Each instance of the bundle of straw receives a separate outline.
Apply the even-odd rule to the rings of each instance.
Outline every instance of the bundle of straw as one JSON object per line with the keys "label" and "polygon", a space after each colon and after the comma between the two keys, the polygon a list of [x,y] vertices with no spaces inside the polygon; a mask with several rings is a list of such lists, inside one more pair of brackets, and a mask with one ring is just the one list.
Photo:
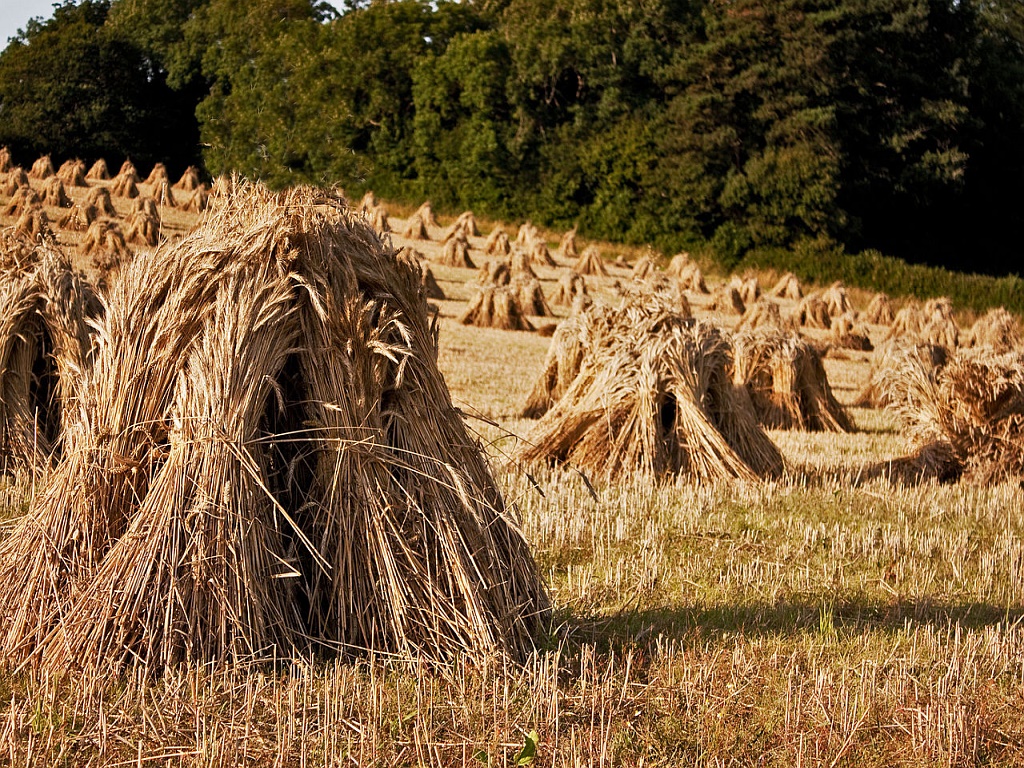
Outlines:
{"label": "bundle of straw", "polygon": [[75,410],[82,379],[89,364],[90,336],[87,323],[97,311],[94,292],[81,276],[73,272],[66,256],[50,243],[43,242],[27,252],[19,263],[6,265],[0,273],[0,390],[0,453],[3,465],[9,469],[23,468],[35,472],[46,470],[63,449],[63,424]]}
{"label": "bundle of straw", "polygon": [[751,480],[783,470],[781,455],[758,425],[747,392],[731,382],[732,351],[727,338],[715,326],[681,317],[656,297],[640,297],[595,321],[609,327],[601,343],[584,345],[578,371],[554,406],[543,415],[530,436],[528,447],[518,456],[522,461],[565,464],[607,480],[631,472],[656,476],[687,474],[700,481],[740,478]]}
{"label": "bundle of straw", "polygon": [[997,307],[988,311],[984,316],[975,321],[968,336],[966,346],[972,348],[986,348],[996,354],[1003,354],[1021,348],[1024,344],[1024,339],[1018,319],[1003,307]]}
{"label": "bundle of straw", "polygon": [[597,247],[592,245],[587,247],[579,257],[573,266],[573,272],[579,275],[608,276],[608,272],[603,260]]}
{"label": "bundle of straw", "polygon": [[38,158],[33,164],[28,174],[30,178],[39,179],[39,180],[46,179],[54,175],[54,169],[50,155],[45,155]]}
{"label": "bundle of straw", "polygon": [[466,309],[459,319],[461,324],[495,329],[521,331],[531,331],[535,329],[526,317],[526,313],[520,302],[518,294],[507,285],[501,285],[493,283],[485,283],[471,299]]}
{"label": "bundle of straw", "polygon": [[507,234],[502,227],[499,226],[492,230],[485,242],[485,251],[488,255],[505,256],[511,252],[511,245]]}
{"label": "bundle of straw", "polygon": [[818,294],[814,293],[803,298],[798,306],[796,316],[797,323],[801,326],[814,328],[829,329],[831,325],[831,315],[827,304]]}
{"label": "bundle of straw", "polygon": [[559,248],[559,252],[563,260],[574,260],[578,257],[577,232],[576,227],[564,233],[560,241]]}
{"label": "bundle of straw", "polygon": [[429,240],[429,234],[425,223],[418,214],[413,214],[407,221],[401,232],[402,236],[409,239],[420,240]]}
{"label": "bundle of straw", "polygon": [[984,351],[962,351],[955,353],[943,368],[933,369],[928,358],[913,350],[900,358],[894,374],[888,381],[888,393],[890,404],[910,431],[917,445],[917,452],[936,444],[944,446],[967,476],[975,482],[989,483],[1024,475],[1024,356],[1020,352],[997,355]]}
{"label": "bundle of straw", "polygon": [[735,364],[733,376],[734,384],[747,388],[760,423],[769,428],[815,431],[850,432],[854,425],[834,396],[819,355],[811,345],[796,334],[775,329],[737,333],[733,339]]}
{"label": "bundle of straw", "polygon": [[56,175],[66,186],[73,187],[87,187],[85,163],[82,160],[76,159],[65,161],[58,170]]}
{"label": "bundle of straw", "polygon": [[470,257],[470,246],[467,238],[463,234],[447,239],[443,246],[441,256],[439,263],[448,266],[473,269],[475,266]]}
{"label": "bundle of straw", "polygon": [[419,207],[415,213],[427,227],[438,227],[438,222],[435,214],[433,211],[431,202],[427,200]]}
{"label": "bundle of straw", "polygon": [[198,169],[194,166],[189,166],[183,173],[183,174],[176,184],[174,184],[174,189],[186,192],[192,192],[200,187],[201,183]]}
{"label": "bundle of straw", "polygon": [[116,208],[114,208],[109,190],[105,187],[101,186],[97,186],[90,189],[86,194],[83,201],[83,205],[94,207],[99,215],[113,218],[117,216]]}
{"label": "bundle of straw", "polygon": [[144,253],[114,287],[96,337],[95,362],[82,388],[64,457],[18,527],[0,547],[0,651],[9,662],[30,657],[52,671],[73,664],[100,671],[140,665],[155,673],[171,664],[272,659],[311,647],[348,653],[381,652],[445,659],[527,653],[547,609],[547,599],[528,548],[501,497],[478,444],[468,434],[437,369],[436,329],[429,317],[417,270],[332,193],[300,188],[279,196],[240,181],[221,207],[181,241]]}
{"label": "bundle of straw", "polygon": [[109,180],[110,176],[109,170],[105,160],[101,158],[94,163],[86,174],[86,179],[94,181]]}
{"label": "bundle of straw", "polygon": [[895,319],[895,316],[891,301],[886,293],[878,293],[872,298],[863,314],[863,320],[868,323],[880,325],[891,325]]}
{"label": "bundle of straw", "polygon": [[777,282],[770,292],[773,297],[795,300],[799,300],[803,298],[803,292],[799,281],[795,274],[791,272],[787,272]]}

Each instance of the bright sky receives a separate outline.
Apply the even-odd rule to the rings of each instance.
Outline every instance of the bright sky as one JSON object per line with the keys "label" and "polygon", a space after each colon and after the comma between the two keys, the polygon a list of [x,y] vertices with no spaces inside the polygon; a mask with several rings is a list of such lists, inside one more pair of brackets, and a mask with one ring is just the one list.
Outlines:
{"label": "bright sky", "polygon": [[6,48],[9,39],[17,34],[18,30],[24,28],[29,18],[38,17],[48,18],[52,17],[55,0],[0,0],[0,49]]}

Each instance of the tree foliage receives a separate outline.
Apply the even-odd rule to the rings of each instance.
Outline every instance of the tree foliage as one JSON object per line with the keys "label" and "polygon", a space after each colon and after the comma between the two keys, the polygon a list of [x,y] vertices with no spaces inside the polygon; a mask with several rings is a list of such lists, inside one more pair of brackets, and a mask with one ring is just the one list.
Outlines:
{"label": "tree foliage", "polygon": [[[708,245],[725,263],[736,263],[749,249],[799,248],[808,243],[855,250],[874,248],[914,260],[995,271],[1020,250],[1024,185],[1024,15],[1019,0],[482,0],[381,0],[344,2],[340,12],[309,0],[86,0],[58,8],[53,21],[33,25],[0,56],[0,105],[7,118],[0,139],[18,147],[74,147],[76,152],[140,152],[140,136],[161,138],[165,158],[188,154],[165,127],[190,120],[192,142],[200,132],[205,165],[212,174],[238,170],[277,185],[306,181],[370,188],[411,202],[429,195],[437,205],[564,226],[576,224],[587,234],[673,248]],[[66,61],[71,78],[53,77]]]}

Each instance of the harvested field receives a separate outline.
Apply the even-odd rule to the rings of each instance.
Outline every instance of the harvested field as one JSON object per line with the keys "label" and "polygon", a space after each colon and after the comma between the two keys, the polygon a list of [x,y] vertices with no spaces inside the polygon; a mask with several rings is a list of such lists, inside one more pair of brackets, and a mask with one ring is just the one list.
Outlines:
{"label": "harvested field", "polygon": [[[154,337],[183,350],[159,362],[190,373],[131,418],[168,425],[167,437],[94,443],[91,466],[107,484],[50,465],[33,473],[9,460],[6,485],[6,553],[40,553],[5,572],[5,613],[21,616],[20,630],[4,625],[9,658],[30,660],[2,672],[6,692],[3,755],[12,765],[1015,765],[1024,760],[1024,503],[1020,482],[1017,375],[1022,362],[988,351],[1014,343],[1013,322],[997,316],[968,333],[973,317],[949,314],[964,348],[894,386],[901,364],[888,362],[884,316],[861,312],[858,323],[875,348],[818,358],[834,399],[856,424],[857,432],[805,431],[773,425],[756,440],[773,471],[734,478],[714,458],[727,455],[711,431],[683,427],[680,403],[698,402],[703,391],[704,424],[744,410],[735,398],[733,370],[713,363],[740,346],[731,334],[739,317],[685,283],[688,313],[674,304],[674,279],[633,282],[629,268],[604,262],[608,276],[573,276],[572,266],[585,244],[636,264],[644,253],[613,244],[586,243],[554,265],[530,261],[548,308],[560,324],[553,338],[460,324],[474,294],[476,271],[462,262],[444,264],[442,230],[434,223],[430,241],[403,236],[414,209],[388,201],[394,247],[418,248],[423,258],[406,257],[409,284],[427,288],[426,265],[444,298],[412,325],[324,300],[324,315],[280,279],[249,282],[237,273],[189,304],[147,310],[134,268],[108,273],[79,251],[85,231],[50,224],[58,244],[74,265],[104,286],[112,314],[97,352],[105,371],[134,353],[127,340]],[[465,508],[482,509],[497,494],[505,504],[503,541],[525,542],[550,599],[551,619],[538,615],[520,664],[488,650],[452,662],[447,642],[411,641],[373,653],[307,639],[328,627],[347,627],[350,646],[369,645],[365,637],[385,637],[384,611],[341,622],[354,606],[420,592],[427,575],[452,572],[426,566],[389,593],[384,567],[362,578],[376,529],[400,565]],[[606,379],[584,400],[593,404],[592,436],[554,464],[523,460],[580,376]],[[247,508],[252,520],[276,520],[257,476],[294,519],[349,516],[354,533],[311,523],[317,550],[351,553],[318,569],[287,521],[232,527],[235,516],[201,511],[214,498],[223,510]],[[654,299],[665,306],[662,321],[637,311],[597,366],[581,361],[588,302],[613,309]],[[158,205],[164,242],[134,259],[184,253],[202,236],[225,258],[238,251],[229,229],[195,231],[198,214]],[[315,478],[332,472],[338,446],[329,437],[307,451],[309,431],[383,424],[380,440],[352,439],[351,478],[331,496]],[[66,542],[106,541],[106,554],[83,546],[65,561],[50,560],[21,528],[47,508],[68,522]],[[470,476],[491,480],[460,487],[466,475],[422,459],[423,445],[391,442],[409,423],[431,429],[461,452],[446,467],[465,467],[465,456],[487,451]],[[391,303],[399,279],[357,279],[343,269],[309,281],[311,294]],[[441,511],[420,528],[394,512],[409,507],[395,477],[432,475],[431,487],[415,498]],[[408,623],[405,637],[462,636],[443,598]],[[29,575],[64,561],[84,589],[18,591]],[[246,542],[237,551],[253,592],[229,592],[216,541]],[[237,368],[211,363],[230,338],[270,378],[243,386]],[[0,233],[1,264],[29,269],[35,245],[8,232]],[[210,438],[200,419],[174,419],[187,405],[213,424],[227,422],[229,401],[245,440]],[[193,584],[189,623],[156,615],[166,596]],[[314,328],[338,366],[303,361],[295,340]],[[224,631],[241,606],[264,606],[262,633]],[[816,351],[831,345],[842,314],[799,330]],[[173,536],[217,557],[191,561],[206,580],[175,564]],[[130,387],[105,389],[104,434],[121,435],[114,418]],[[94,518],[93,537],[75,536],[68,510],[109,510]],[[531,390],[547,375],[542,419],[522,415]],[[484,264],[487,239],[458,226],[468,256]],[[854,401],[874,379],[898,408]],[[87,188],[64,184],[74,206],[112,181],[90,176]],[[335,391],[331,406],[305,412],[311,389]],[[671,471],[683,445],[704,445],[684,471]],[[278,660],[238,649],[273,640],[282,650]],[[134,198],[109,201],[121,228],[132,214]],[[774,295],[784,321],[798,316],[799,299]],[[69,620],[30,625],[57,604]],[[717,384],[704,390],[682,382],[705,371]],[[364,397],[347,400],[352,381],[375,383]],[[699,277],[706,291],[729,281],[717,271]],[[175,485],[180,467],[220,467],[223,474],[195,471]],[[96,389],[77,410],[96,422]],[[347,357],[345,350],[381,344],[379,355]],[[218,206],[243,182],[221,179]],[[289,227],[319,214],[299,204]],[[680,361],[672,377],[658,366],[664,356]],[[52,223],[77,209],[43,208]],[[113,353],[113,327],[132,328]],[[151,672],[124,672],[148,654]],[[476,222],[516,233],[519,222]],[[779,273],[757,274],[758,283],[774,287]],[[58,358],[36,358],[52,378]],[[871,296],[850,292],[851,303],[867,308]],[[416,378],[433,365],[445,381]],[[290,430],[297,442],[275,442],[269,437]],[[678,272],[699,270],[694,259],[680,260]],[[158,188],[137,181],[141,199]],[[330,575],[348,569],[342,590]],[[121,298],[141,298],[132,315]],[[257,305],[265,322],[248,324]],[[459,210],[437,212],[446,225]]]}

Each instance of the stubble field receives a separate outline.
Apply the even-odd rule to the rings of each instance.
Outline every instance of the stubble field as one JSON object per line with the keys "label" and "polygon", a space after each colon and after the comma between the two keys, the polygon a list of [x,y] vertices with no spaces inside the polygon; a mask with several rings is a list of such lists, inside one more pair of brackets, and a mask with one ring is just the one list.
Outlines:
{"label": "stubble field", "polygon": [[[1024,495],[1019,483],[903,486],[861,477],[865,465],[906,453],[911,447],[896,418],[881,409],[848,408],[858,430],[851,434],[770,431],[786,460],[786,474],[777,480],[697,485],[688,480],[594,482],[573,471],[521,467],[509,459],[530,436],[532,421],[518,416],[551,340],[539,334],[467,327],[457,321],[474,289],[475,270],[431,265],[446,298],[439,301],[440,363],[453,398],[492,459],[507,501],[515,505],[553,599],[553,620],[535,655],[522,667],[498,662],[484,667],[456,663],[443,667],[378,658],[355,664],[320,660],[225,670],[177,669],[160,678],[88,679],[10,669],[0,680],[0,752],[11,765],[495,765],[592,766],[759,765],[772,766],[1017,765],[1024,759],[1024,556],[1021,517]],[[848,405],[868,375],[872,353],[846,351],[824,362],[838,400]],[[586,278],[592,292],[613,302],[631,271],[610,265],[609,278]],[[23,480],[4,490],[8,520],[23,513],[31,485]],[[395,244],[415,246],[432,263],[440,252],[442,229],[435,228],[428,243],[393,236]],[[737,319],[708,311],[709,296],[689,294],[694,311],[731,327]],[[547,293],[570,264],[561,260],[556,268],[535,268]],[[164,213],[170,234],[187,230],[192,219],[177,212]],[[470,240],[478,265],[485,260],[481,236]],[[879,343],[886,329],[871,326],[872,340]],[[403,217],[392,216],[392,230],[401,231]],[[60,235],[73,253],[74,236]]]}

